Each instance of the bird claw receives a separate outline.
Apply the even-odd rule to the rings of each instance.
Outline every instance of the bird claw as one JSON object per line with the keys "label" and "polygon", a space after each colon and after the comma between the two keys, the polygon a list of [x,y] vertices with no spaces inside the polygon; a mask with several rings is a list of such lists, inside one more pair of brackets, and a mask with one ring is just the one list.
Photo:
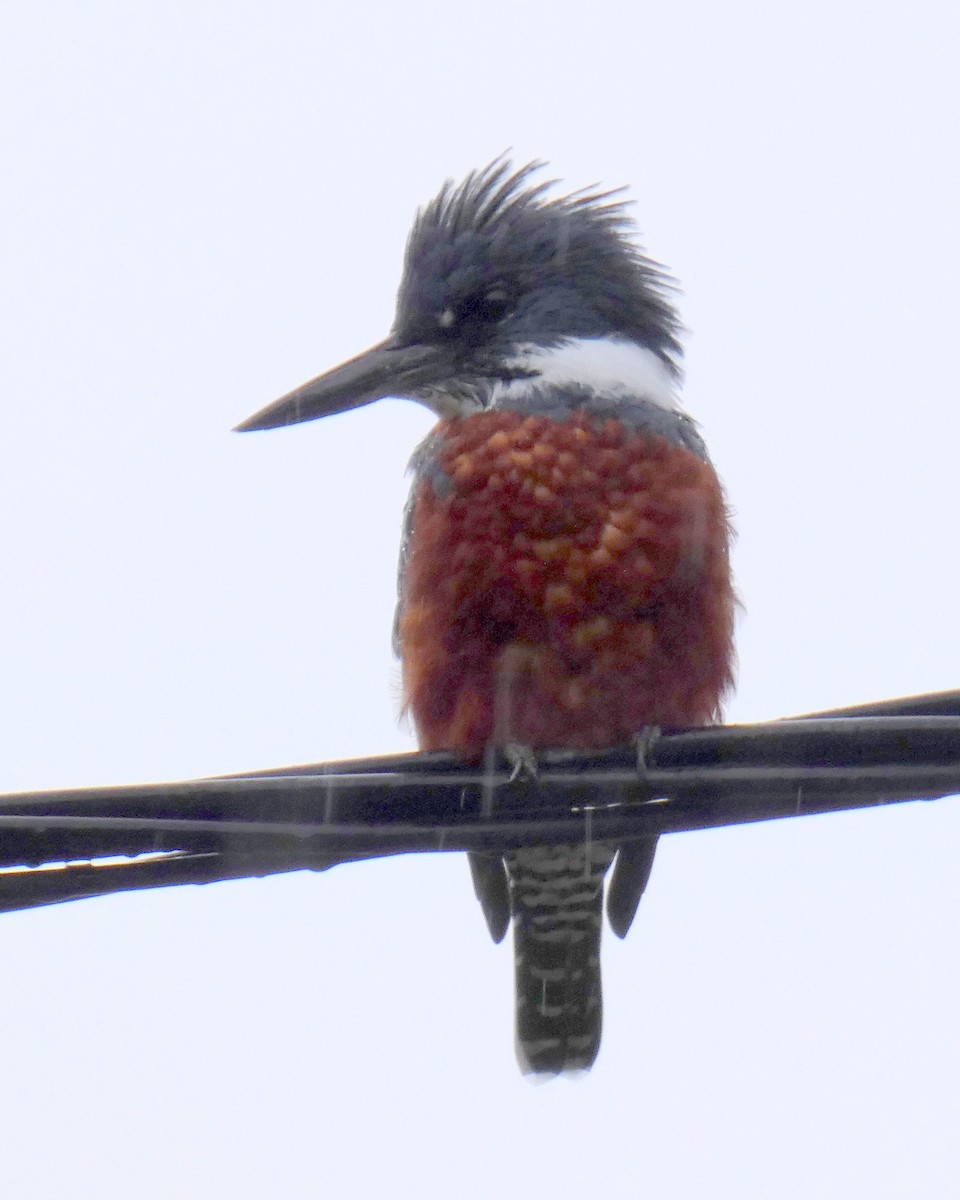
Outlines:
{"label": "bird claw", "polygon": [[661,736],[661,729],[659,725],[646,725],[635,737],[635,743],[637,755],[637,772],[641,777],[645,776],[648,770],[648,758],[651,750]]}
{"label": "bird claw", "polygon": [[522,781],[527,782],[535,781],[538,777],[538,763],[533,748],[527,744],[510,742],[503,746],[503,753],[506,760],[511,769],[509,780],[511,784]]}

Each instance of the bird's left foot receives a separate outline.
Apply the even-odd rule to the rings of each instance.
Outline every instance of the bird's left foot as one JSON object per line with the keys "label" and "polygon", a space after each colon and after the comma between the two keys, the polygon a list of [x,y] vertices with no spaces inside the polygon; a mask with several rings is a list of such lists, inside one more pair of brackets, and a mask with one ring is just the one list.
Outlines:
{"label": "bird's left foot", "polygon": [[659,725],[647,725],[633,738],[637,754],[637,765],[638,773],[641,777],[645,775],[648,769],[650,752],[661,736],[661,729]]}

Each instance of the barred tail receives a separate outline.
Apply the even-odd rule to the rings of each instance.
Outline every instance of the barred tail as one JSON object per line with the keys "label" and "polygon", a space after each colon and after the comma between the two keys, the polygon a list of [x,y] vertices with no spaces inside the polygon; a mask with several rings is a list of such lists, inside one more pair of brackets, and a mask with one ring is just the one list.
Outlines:
{"label": "barred tail", "polygon": [[602,999],[600,961],[603,879],[616,852],[616,845],[599,841],[578,844],[526,847],[509,852],[505,857],[509,880],[511,913],[514,924],[516,977],[516,1046],[519,1065],[524,1073],[549,1074],[589,1069],[599,1050],[602,1021]]}

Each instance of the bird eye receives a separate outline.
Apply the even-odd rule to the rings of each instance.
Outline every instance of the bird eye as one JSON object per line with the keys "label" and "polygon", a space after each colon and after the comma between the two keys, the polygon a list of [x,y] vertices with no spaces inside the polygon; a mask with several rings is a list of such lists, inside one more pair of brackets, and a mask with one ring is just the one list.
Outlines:
{"label": "bird eye", "polygon": [[472,293],[456,301],[439,314],[438,321],[441,330],[456,335],[469,328],[480,330],[498,323],[511,312],[512,304],[511,299],[506,290],[498,285],[490,288]]}
{"label": "bird eye", "polygon": [[510,308],[510,298],[504,289],[500,287],[494,287],[476,296],[471,299],[471,315],[473,319],[487,323],[493,323],[498,322],[506,316]]}

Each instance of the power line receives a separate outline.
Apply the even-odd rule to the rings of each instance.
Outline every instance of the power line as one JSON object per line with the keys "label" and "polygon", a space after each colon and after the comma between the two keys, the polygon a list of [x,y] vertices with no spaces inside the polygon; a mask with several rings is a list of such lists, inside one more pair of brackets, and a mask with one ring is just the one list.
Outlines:
{"label": "power line", "polygon": [[622,839],[948,796],[960,792],[960,690],[887,701],[763,724],[718,726],[684,731],[646,730],[634,745],[596,752],[550,751],[538,754],[536,778],[515,778],[512,764],[500,755],[477,769],[441,753],[420,753],[283,768],[186,782],[0,795],[0,912],[141,888],[212,882],[306,869],[322,870],[338,864],[394,854],[509,847],[533,842],[578,840],[584,836]]}

